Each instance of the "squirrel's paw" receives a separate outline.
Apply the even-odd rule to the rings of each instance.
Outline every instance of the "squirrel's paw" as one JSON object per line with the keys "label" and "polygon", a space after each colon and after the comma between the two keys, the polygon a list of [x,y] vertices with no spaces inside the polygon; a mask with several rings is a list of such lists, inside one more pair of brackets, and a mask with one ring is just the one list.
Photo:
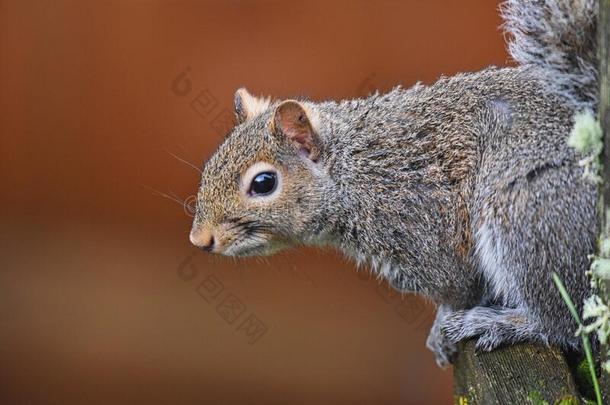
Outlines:
{"label": "squirrel's paw", "polygon": [[444,368],[451,364],[457,351],[457,345],[444,337],[439,328],[432,328],[431,330],[426,342],[426,347],[434,353],[436,359],[436,363],[441,367]]}
{"label": "squirrel's paw", "polygon": [[456,344],[448,339],[442,332],[441,327],[444,319],[450,312],[448,307],[442,305],[438,308],[436,317],[429,334],[425,346],[435,354],[437,364],[441,367],[445,367],[452,363],[457,350]]}
{"label": "squirrel's paw", "polygon": [[488,307],[478,306],[471,309],[452,312],[445,317],[441,325],[441,330],[446,339],[455,344],[463,339],[476,338],[476,348],[485,351],[490,351],[502,345],[528,341],[534,341],[548,343],[548,339],[528,319],[524,311],[519,309],[499,307]]}

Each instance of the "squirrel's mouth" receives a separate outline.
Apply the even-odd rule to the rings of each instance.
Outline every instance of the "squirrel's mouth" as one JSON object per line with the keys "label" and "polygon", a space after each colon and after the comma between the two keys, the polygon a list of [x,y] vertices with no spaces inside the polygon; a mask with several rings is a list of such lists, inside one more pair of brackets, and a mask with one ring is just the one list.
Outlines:
{"label": "squirrel's mouth", "polygon": [[290,243],[284,241],[282,237],[278,236],[268,225],[263,224],[259,221],[242,218],[237,218],[217,224],[206,222],[194,222],[190,235],[190,239],[193,244],[205,251],[210,253],[233,257],[264,256],[268,256],[276,253],[290,246]]}
{"label": "squirrel's mouth", "polygon": [[235,241],[220,252],[219,253],[226,256],[239,257],[266,256],[269,256],[279,252],[289,247],[289,245],[275,240],[261,241],[263,240],[253,243],[246,241]]}

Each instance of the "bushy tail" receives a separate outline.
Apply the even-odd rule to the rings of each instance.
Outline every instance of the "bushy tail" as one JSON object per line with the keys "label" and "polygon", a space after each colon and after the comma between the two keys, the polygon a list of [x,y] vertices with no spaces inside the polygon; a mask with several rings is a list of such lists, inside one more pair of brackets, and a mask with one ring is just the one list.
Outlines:
{"label": "bushy tail", "polygon": [[598,0],[507,0],[500,7],[505,22],[504,27],[511,37],[508,46],[512,58],[520,64],[539,66],[548,70],[548,81],[553,90],[564,96],[582,108],[596,109],[598,97],[598,77],[596,23],[597,18]]}

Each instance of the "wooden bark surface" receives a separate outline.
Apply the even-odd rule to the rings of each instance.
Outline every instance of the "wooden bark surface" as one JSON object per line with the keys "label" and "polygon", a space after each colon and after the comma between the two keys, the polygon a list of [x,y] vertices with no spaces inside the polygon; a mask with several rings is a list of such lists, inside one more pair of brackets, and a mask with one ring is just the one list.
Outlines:
{"label": "wooden bark surface", "polygon": [[474,347],[474,341],[460,343],[459,354],[454,366],[454,402],[459,405],[484,404],[551,404],[580,404],[579,395],[569,367],[560,350],[539,345],[523,344],[497,349],[491,352],[477,352]]}

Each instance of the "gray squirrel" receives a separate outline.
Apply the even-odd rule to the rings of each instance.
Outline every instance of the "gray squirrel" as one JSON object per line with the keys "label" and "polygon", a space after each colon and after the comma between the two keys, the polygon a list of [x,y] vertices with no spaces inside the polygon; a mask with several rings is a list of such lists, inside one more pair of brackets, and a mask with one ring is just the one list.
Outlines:
{"label": "gray squirrel", "polygon": [[420,85],[354,100],[315,102],[304,100],[277,100],[255,97],[242,88],[235,93],[236,126],[204,167],[190,239],[193,244],[209,252],[232,256],[265,256],[296,245],[330,246],[372,269],[401,291],[421,293],[438,304],[437,316],[427,342],[441,367],[452,362],[458,341],[474,337],[478,349],[488,351],[502,345],[528,341],[557,345],[563,349],[581,350],[574,323],[553,282],[551,272],[558,272],[573,300],[581,305],[590,288],[585,272],[595,245],[598,226],[596,212],[597,186],[584,176],[578,154],[566,144],[576,113],[597,108],[596,0],[508,0],[500,6],[510,38],[509,51],[519,66],[490,69],[443,78],[428,86]]}

